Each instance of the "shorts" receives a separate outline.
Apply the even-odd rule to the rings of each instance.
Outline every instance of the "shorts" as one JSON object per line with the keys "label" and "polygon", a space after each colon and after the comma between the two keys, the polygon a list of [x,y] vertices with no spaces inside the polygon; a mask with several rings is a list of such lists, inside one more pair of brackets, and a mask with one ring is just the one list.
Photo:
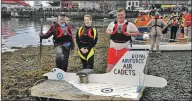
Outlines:
{"label": "shorts", "polygon": [[121,58],[129,49],[128,48],[124,48],[120,50],[117,50],[113,48],[109,48],[108,51],[108,64],[116,64]]}

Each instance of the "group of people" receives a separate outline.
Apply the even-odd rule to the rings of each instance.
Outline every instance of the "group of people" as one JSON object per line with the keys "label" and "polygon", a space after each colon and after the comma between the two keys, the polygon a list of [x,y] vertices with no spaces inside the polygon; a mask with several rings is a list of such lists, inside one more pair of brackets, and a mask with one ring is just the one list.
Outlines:
{"label": "group of people", "polygon": [[[165,17],[161,18],[159,13],[158,12],[154,15],[156,16],[148,22],[147,27],[150,31],[151,29],[151,35],[152,41],[150,51],[151,54],[153,51],[153,49],[156,43],[156,47],[157,53],[160,53],[159,49],[159,45],[163,34],[162,35],[162,31],[164,31],[167,27],[169,25],[171,30],[170,41],[168,42],[175,42],[176,40],[176,36],[179,29],[180,29],[180,32],[179,32],[183,37],[188,36],[186,37],[191,38],[192,22],[191,24],[192,20],[192,10],[190,10],[190,12],[182,16],[181,19],[178,19],[178,17],[174,16],[173,18],[174,14],[172,14],[173,19],[168,22],[166,22],[167,17]],[[181,21],[178,21],[179,20]]]}
{"label": "group of people", "polygon": [[[117,20],[113,22],[111,22],[107,28],[106,33],[110,35],[110,46],[108,50],[108,63],[107,67],[106,72],[110,72],[118,61],[124,54],[126,52],[129,50],[129,46],[131,41],[133,37],[139,36],[139,32],[137,28],[133,23],[129,22],[125,19],[126,14],[124,9],[121,8],[117,10]],[[65,14],[62,14],[58,16],[58,22],[53,23],[47,33],[43,33],[41,32],[39,36],[43,39],[46,39],[53,35],[54,45],[56,49],[56,67],[62,69],[63,71],[67,71],[68,65],[68,60],[70,52],[70,50],[74,50],[75,46],[74,38],[73,37],[72,30],[66,22],[65,20],[66,16]],[[94,61],[94,47],[97,43],[98,37],[98,33],[96,29],[91,26],[92,20],[91,16],[89,15],[85,15],[84,18],[84,25],[79,28],[78,28],[76,36],[76,41],[78,48],[78,53],[80,58],[83,65],[83,69],[93,69]]]}
{"label": "group of people", "polygon": [[168,18],[167,17],[163,18],[164,21],[169,25],[170,25],[171,32],[170,41],[171,42],[175,42],[176,38],[176,35],[179,29],[180,29],[179,35],[180,34],[183,36],[187,36],[191,37],[190,32],[190,31],[192,24],[191,25],[192,18],[192,14],[191,16],[192,12],[192,8],[188,13],[184,14],[181,13],[181,15],[175,15],[173,12],[170,17],[170,18],[174,17],[173,19],[169,21],[169,24],[167,20],[167,22],[164,20]]}
{"label": "group of people", "polygon": [[[133,38],[139,36],[139,32],[137,28],[133,23],[129,22],[125,19],[126,14],[124,9],[121,8],[117,10],[117,19],[109,24],[106,30],[106,34],[110,35],[110,46],[108,49],[108,60],[106,72],[110,72],[113,68],[115,65],[126,52],[130,50],[130,46],[132,42]],[[46,39],[53,35],[54,45],[56,49],[56,66],[64,71],[67,71],[68,65],[68,60],[70,52],[70,50],[74,50],[75,46],[74,38],[73,37],[72,30],[66,22],[66,14],[62,14],[58,16],[58,22],[53,23],[47,33],[40,33],[40,38],[45,39]],[[89,15],[85,15],[84,18],[84,25],[79,28],[78,28],[76,36],[76,41],[78,48],[78,53],[80,58],[83,65],[83,69],[93,69],[94,61],[94,47],[97,43],[98,37],[98,33],[96,29],[91,26],[92,22],[92,17]],[[162,32],[162,30],[166,28],[167,24],[160,18],[160,14],[156,13],[154,18],[153,18],[148,22],[147,26],[149,30],[151,30],[152,43],[151,44],[150,52],[151,54],[156,43],[156,53],[160,53],[159,49],[159,45],[161,40]],[[175,27],[177,27],[177,22],[173,22],[177,19],[173,19],[171,30],[173,30],[171,33],[171,38],[175,38],[176,34]],[[189,26],[191,26],[188,20]]]}

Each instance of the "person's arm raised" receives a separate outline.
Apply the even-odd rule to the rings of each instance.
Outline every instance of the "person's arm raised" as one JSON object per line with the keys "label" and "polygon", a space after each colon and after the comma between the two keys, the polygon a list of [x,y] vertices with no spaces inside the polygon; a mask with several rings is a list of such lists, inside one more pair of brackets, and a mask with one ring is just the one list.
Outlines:
{"label": "person's arm raised", "polygon": [[52,34],[53,36],[54,31],[55,31],[53,27],[55,25],[51,25],[49,29],[46,33],[42,34],[44,33],[40,33],[40,35],[39,35],[42,39],[46,39],[50,37]]}

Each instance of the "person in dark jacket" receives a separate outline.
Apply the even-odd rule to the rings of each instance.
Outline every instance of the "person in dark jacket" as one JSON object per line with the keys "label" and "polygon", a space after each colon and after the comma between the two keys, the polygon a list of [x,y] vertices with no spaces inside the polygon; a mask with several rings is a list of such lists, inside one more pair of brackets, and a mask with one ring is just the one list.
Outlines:
{"label": "person in dark jacket", "polygon": [[40,38],[45,39],[46,39],[52,36],[53,34],[53,42],[56,49],[56,64],[57,68],[59,68],[66,72],[68,67],[68,60],[70,52],[70,50],[74,50],[74,45],[75,47],[73,37],[71,29],[67,23],[66,22],[66,15],[64,14],[62,14],[58,16],[58,22],[55,22],[52,24],[47,32],[48,33],[40,33]]}
{"label": "person in dark jacket", "polygon": [[179,26],[178,22],[176,18],[174,18],[171,22],[171,33],[170,42],[175,42],[177,31],[179,27]]}
{"label": "person in dark jacket", "polygon": [[85,25],[80,27],[77,31],[76,39],[76,43],[77,43],[79,50],[78,48],[78,53],[82,62],[83,66],[83,69],[93,69],[94,61],[94,46],[96,45],[98,38],[98,33],[96,29],[91,26],[92,20],[91,16],[89,15],[85,15],[84,17],[84,21]]}

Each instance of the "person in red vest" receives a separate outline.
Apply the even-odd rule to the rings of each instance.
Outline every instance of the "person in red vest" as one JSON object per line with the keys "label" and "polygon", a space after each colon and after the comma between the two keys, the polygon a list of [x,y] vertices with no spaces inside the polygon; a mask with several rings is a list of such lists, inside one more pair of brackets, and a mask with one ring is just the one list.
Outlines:
{"label": "person in red vest", "polygon": [[110,35],[110,48],[108,50],[108,63],[107,67],[106,72],[110,72],[113,68],[114,66],[126,52],[130,49],[129,47],[132,42],[133,35],[135,37],[139,35],[139,32],[136,26],[132,23],[125,20],[125,10],[121,8],[120,7],[117,11],[117,21],[111,22],[108,26],[106,32],[106,33]]}
{"label": "person in red vest", "polygon": [[74,50],[74,46],[75,47],[72,33],[71,29],[68,24],[67,25],[65,18],[66,20],[66,15],[64,14],[62,14],[58,16],[58,22],[55,22],[52,24],[47,32],[48,33],[40,33],[40,35],[39,35],[42,39],[46,39],[53,35],[53,39],[54,45],[56,49],[56,66],[64,71],[67,71],[68,65],[68,60],[70,52],[70,50]]}
{"label": "person in red vest", "polygon": [[171,33],[170,42],[175,42],[177,31],[179,27],[178,20],[177,22],[176,16],[171,22]]}
{"label": "person in red vest", "polygon": [[184,26],[184,33],[186,37],[187,35],[190,39],[191,36],[192,24],[192,23],[192,9],[189,11],[190,12],[185,15]]}
{"label": "person in red vest", "polygon": [[94,61],[94,46],[96,45],[98,38],[98,34],[96,29],[91,26],[92,21],[92,17],[89,15],[85,15],[84,17],[84,21],[85,25],[80,27],[77,32],[76,37],[76,42],[78,46],[79,50],[78,48],[78,53],[80,57],[81,61],[83,65],[83,69],[93,69]]}

